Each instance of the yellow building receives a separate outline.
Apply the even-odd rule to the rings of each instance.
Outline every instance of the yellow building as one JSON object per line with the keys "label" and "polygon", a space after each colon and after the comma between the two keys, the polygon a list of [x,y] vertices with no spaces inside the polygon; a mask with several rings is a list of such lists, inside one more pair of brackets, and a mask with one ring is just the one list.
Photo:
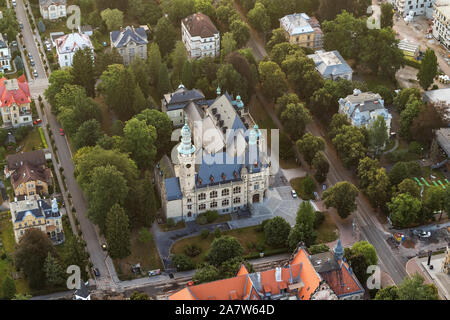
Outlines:
{"label": "yellow building", "polygon": [[52,174],[50,169],[32,165],[27,163],[25,163],[17,169],[11,176],[11,182],[14,192],[17,197],[26,196],[30,196],[38,194],[41,195],[48,195],[48,185],[51,181]]}
{"label": "yellow building", "polygon": [[55,243],[62,243],[64,239],[63,229],[61,215],[59,211],[57,202],[55,198],[52,200],[52,204],[51,206],[37,195],[21,201],[17,201],[17,197],[10,205],[11,217],[14,228],[15,241],[18,243],[27,230],[31,228],[35,228],[40,230],[46,234]]}
{"label": "yellow building", "polygon": [[298,45],[302,47],[306,47],[310,48],[314,50],[318,50],[322,49],[323,43],[323,34],[320,27],[320,24],[316,18],[310,17],[304,13],[296,14],[287,15],[280,19],[280,27],[285,30],[285,34],[287,39],[289,43]]}

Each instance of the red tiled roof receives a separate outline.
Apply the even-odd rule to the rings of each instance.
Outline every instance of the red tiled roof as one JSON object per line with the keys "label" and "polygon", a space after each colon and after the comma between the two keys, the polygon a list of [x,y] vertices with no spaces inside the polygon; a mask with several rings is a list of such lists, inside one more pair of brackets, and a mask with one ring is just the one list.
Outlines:
{"label": "red tiled roof", "polygon": [[342,262],[341,268],[338,270],[333,270],[326,272],[321,273],[322,278],[325,280],[338,297],[344,295],[353,294],[363,290],[360,285],[358,281],[354,275],[354,273],[350,273],[348,264],[346,262]]}
{"label": "red tiled roof", "polygon": [[[6,107],[4,106],[10,107],[14,103],[20,106],[31,102],[30,96],[30,92],[28,84],[26,80],[25,75],[23,75],[16,79],[9,80],[4,77],[0,79],[0,107]],[[13,80],[17,80],[18,90],[7,90],[6,87],[5,81],[11,81]]]}

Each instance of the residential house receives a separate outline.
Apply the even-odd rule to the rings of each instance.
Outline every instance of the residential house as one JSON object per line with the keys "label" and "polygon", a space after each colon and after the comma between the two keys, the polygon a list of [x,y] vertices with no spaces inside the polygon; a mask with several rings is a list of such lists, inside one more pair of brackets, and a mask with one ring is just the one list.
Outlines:
{"label": "residential house", "polygon": [[85,25],[83,26],[79,26],[78,29],[79,33],[87,35],[90,37],[94,36],[93,35],[93,30],[91,26],[89,25]]}
{"label": "residential house", "polygon": [[44,19],[53,20],[61,18],[66,17],[67,14],[66,9],[66,0],[39,0],[39,4],[40,12],[43,18]]}
{"label": "residential house", "polygon": [[56,244],[62,243],[64,239],[62,220],[61,214],[59,210],[56,198],[52,199],[51,205],[37,195],[26,198],[26,200],[18,201],[16,197],[15,201],[10,203],[10,208],[16,244],[17,242],[18,244],[27,229],[34,228],[41,230],[43,232]]}
{"label": "residential house", "polygon": [[92,58],[94,55],[94,48],[88,35],[75,32],[60,37],[55,40],[55,43],[58,59],[59,64],[61,68],[72,66],[74,56],[77,50],[88,48],[92,51]]}
{"label": "residential house", "polygon": [[210,56],[214,57],[220,55],[220,33],[208,16],[202,13],[196,13],[181,20],[181,26],[182,40],[188,53],[189,58],[200,58],[206,56]]}
{"label": "residential house", "polygon": [[74,294],[73,300],[91,300],[91,293],[88,286],[89,284],[89,282],[83,283],[85,282],[81,282],[80,287],[80,288],[75,291]]}
{"label": "residential house", "polygon": [[280,19],[280,27],[284,29],[286,37],[289,43],[298,45],[303,47],[307,47],[316,50],[322,49],[323,43],[323,33],[321,29],[320,24],[316,18],[310,17],[304,13],[295,13],[293,14],[287,15]]}
{"label": "residential house", "polygon": [[286,266],[260,272],[250,273],[243,264],[235,277],[187,287],[169,296],[169,300],[337,300],[337,297],[320,275],[315,269],[306,250],[300,246],[291,260]]}
{"label": "residential house", "polygon": [[11,183],[16,197],[31,196],[36,194],[43,195],[48,195],[48,186],[52,184],[52,174],[51,169],[40,166],[35,166],[28,163],[25,163],[17,169],[11,176]]}
{"label": "residential house", "polygon": [[433,9],[433,17],[434,21],[433,26],[433,34],[434,38],[438,40],[447,50],[450,50],[450,0],[436,0]]}
{"label": "residential house", "polygon": [[401,16],[405,17],[409,15],[417,16],[421,15],[425,15],[428,19],[432,19],[433,6],[434,0],[394,0],[393,5]]}
{"label": "residential house", "polygon": [[135,57],[139,57],[144,60],[148,59],[147,58],[147,45],[148,43],[146,31],[142,28],[135,28],[132,26],[127,26],[126,28],[122,28],[118,31],[112,31],[110,34],[111,48],[116,48],[122,57],[125,65],[129,65],[133,61]]}
{"label": "residential house", "polygon": [[0,105],[3,124],[7,126],[18,127],[28,125],[32,125],[32,112],[30,104],[31,102],[30,90],[25,75],[23,75],[16,79],[12,79],[0,78]]}
{"label": "residential house", "polygon": [[337,80],[338,78],[349,80],[351,81],[352,79],[353,70],[352,69],[338,51],[334,51],[326,52],[323,50],[318,50],[314,54],[308,55],[308,58],[312,59],[316,65],[316,69],[321,75],[325,79]]}
{"label": "residential house", "polygon": [[3,72],[7,72],[11,71],[11,54],[9,49],[8,44],[4,39],[2,34],[0,32],[0,71]]}
{"label": "residential house", "polygon": [[384,101],[378,93],[366,92],[362,93],[359,89],[355,89],[352,95],[339,99],[339,114],[345,114],[352,125],[359,127],[364,126],[369,128],[378,116],[383,116],[386,123],[388,133],[389,135],[392,116],[384,106]]}
{"label": "residential house", "polygon": [[15,154],[9,155],[6,158],[6,165],[4,171],[5,177],[9,178],[14,172],[25,164],[27,164],[34,167],[38,167],[45,170],[47,161],[51,159],[51,153],[47,151],[42,150],[36,150],[28,152],[23,152]]}
{"label": "residential house", "polygon": [[319,273],[322,278],[330,287],[337,296],[339,300],[362,300],[364,297],[364,289],[356,277],[356,276],[344,257],[344,249],[339,238],[337,244],[332,253],[331,251],[312,255],[310,258],[315,270]]}

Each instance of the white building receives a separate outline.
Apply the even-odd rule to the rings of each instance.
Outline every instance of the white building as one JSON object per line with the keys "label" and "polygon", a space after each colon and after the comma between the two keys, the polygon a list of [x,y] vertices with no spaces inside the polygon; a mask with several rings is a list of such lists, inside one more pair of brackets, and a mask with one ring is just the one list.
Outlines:
{"label": "white building", "polygon": [[384,101],[378,93],[366,92],[362,93],[359,89],[355,89],[353,94],[339,100],[339,113],[347,115],[347,117],[352,125],[359,127],[363,126],[370,127],[377,118],[379,116],[383,116],[386,123],[388,133],[389,135],[392,116],[384,106]]}
{"label": "white building", "polygon": [[30,90],[25,75],[23,75],[16,79],[12,79],[0,78],[0,106],[2,121],[5,126],[11,126],[15,128],[27,125],[32,125],[32,115]]}
{"label": "white building", "polygon": [[436,0],[434,7],[433,16],[434,20],[433,29],[433,35],[446,49],[450,50],[450,0]]}
{"label": "white building", "polygon": [[[172,218],[176,220],[194,220],[200,214],[212,209],[222,214],[249,210],[252,204],[262,202],[269,186],[270,163],[266,154],[262,135],[257,125],[249,130],[243,116],[243,104],[239,96],[233,101],[228,94],[221,95],[210,104],[201,106],[191,102],[186,109],[186,117],[185,124],[181,131],[182,138],[177,150],[177,158],[179,163],[175,166],[175,177],[164,179],[161,191],[163,210],[167,219]],[[194,143],[192,139],[191,127],[194,132]]]}
{"label": "white building", "polygon": [[0,71],[5,72],[11,71],[11,56],[9,48],[7,43],[4,39],[1,33],[0,34]]}
{"label": "white building", "polygon": [[58,61],[61,68],[68,67],[72,65],[73,61],[73,57],[76,51],[80,49],[90,48],[93,55],[94,49],[90,39],[88,35],[84,34],[76,33],[72,33],[60,37],[55,40],[55,44],[58,57]]}
{"label": "white building", "polygon": [[433,4],[435,0],[394,0],[393,3],[394,7],[395,7],[401,16],[405,17],[410,15],[410,11],[413,16],[424,15],[429,19],[433,18],[432,17],[433,11]]}
{"label": "white building", "polygon": [[340,78],[343,79],[350,80],[351,82],[352,78],[353,71],[352,69],[338,51],[334,51],[326,52],[323,50],[319,50],[313,54],[306,56],[313,60],[316,66],[316,70],[320,73],[323,78],[326,79],[336,80]]}
{"label": "white building", "polygon": [[188,53],[189,58],[200,58],[206,56],[220,56],[220,33],[208,16],[202,13],[196,13],[181,20],[181,26],[182,40]]}
{"label": "white building", "polygon": [[66,17],[67,13],[66,12],[66,0],[39,0],[39,2],[40,12],[44,20],[45,19],[54,20],[59,18]]}

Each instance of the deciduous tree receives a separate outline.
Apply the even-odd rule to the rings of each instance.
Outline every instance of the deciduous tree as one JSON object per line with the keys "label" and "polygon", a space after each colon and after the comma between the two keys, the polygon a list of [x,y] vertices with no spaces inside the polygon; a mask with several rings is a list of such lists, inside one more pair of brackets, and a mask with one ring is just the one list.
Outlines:
{"label": "deciduous tree", "polygon": [[127,257],[130,253],[130,241],[129,220],[127,215],[124,210],[120,205],[116,203],[111,208],[107,215],[106,220],[106,238],[108,245],[108,252],[113,259],[118,258],[123,258]]}
{"label": "deciduous tree", "polygon": [[342,218],[346,218],[351,212],[355,211],[357,207],[355,201],[358,194],[358,190],[352,183],[348,182],[338,182],[337,184],[328,189],[322,194],[322,198],[325,202],[326,208],[332,207],[336,208],[337,212]]}

